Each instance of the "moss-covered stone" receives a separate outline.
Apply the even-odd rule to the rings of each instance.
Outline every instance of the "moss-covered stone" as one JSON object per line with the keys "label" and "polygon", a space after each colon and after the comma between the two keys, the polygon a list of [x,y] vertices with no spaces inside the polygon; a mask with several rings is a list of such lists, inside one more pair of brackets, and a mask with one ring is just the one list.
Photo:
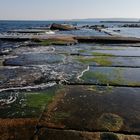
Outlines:
{"label": "moss-covered stone", "polygon": [[112,54],[104,53],[96,52],[92,52],[92,55],[95,56],[113,56],[111,57],[115,56]]}
{"label": "moss-covered stone", "polygon": [[26,105],[30,107],[36,107],[34,108],[43,107],[47,104],[53,100],[53,95],[48,92],[44,93],[31,93],[27,95],[27,104]]}
{"label": "moss-covered stone", "polygon": [[80,50],[77,52],[81,53],[85,53],[87,51],[85,50]]}
{"label": "moss-covered stone", "polygon": [[109,113],[104,113],[106,114],[102,114],[98,121],[99,128],[106,131],[119,131],[121,128],[123,124],[123,119],[119,116],[115,114]]}
{"label": "moss-covered stone", "polygon": [[101,83],[106,83],[106,85],[109,81],[109,80],[108,76],[100,72],[96,72],[89,71],[85,72],[82,78],[82,80],[87,81],[91,81]]}
{"label": "moss-covered stone", "polygon": [[87,90],[92,91],[94,93],[101,94],[105,95],[103,94],[108,94],[112,92],[113,88],[112,86],[108,86],[102,87],[94,85],[90,86],[88,86]]}
{"label": "moss-covered stone", "polygon": [[122,71],[123,72],[121,68],[114,68],[116,69],[112,69],[109,71],[96,71],[98,70],[92,71],[92,70],[85,72],[81,79],[85,81],[86,82],[97,84],[104,84],[109,86],[110,85],[122,85],[127,84],[127,81],[122,77],[123,75]]}
{"label": "moss-covered stone", "polygon": [[86,58],[79,56],[81,57],[78,57],[75,59],[82,63],[87,64],[92,63],[96,63],[103,66],[111,66],[112,64],[112,63],[109,59],[111,58],[108,56],[100,56],[96,57]]}
{"label": "moss-covered stone", "polygon": [[68,42],[67,42],[60,40],[53,40],[47,39],[49,40],[44,40],[40,42],[40,45],[46,46],[53,45],[68,45]]}

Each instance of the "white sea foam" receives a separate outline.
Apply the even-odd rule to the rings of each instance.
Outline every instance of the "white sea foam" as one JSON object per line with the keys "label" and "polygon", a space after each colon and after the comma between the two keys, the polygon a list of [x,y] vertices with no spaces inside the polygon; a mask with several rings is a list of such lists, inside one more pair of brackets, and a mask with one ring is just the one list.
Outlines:
{"label": "white sea foam", "polygon": [[81,74],[76,77],[78,78],[76,79],[81,80],[80,78],[84,75],[85,72],[89,71],[89,66],[84,70],[83,70]]}
{"label": "white sea foam", "polygon": [[55,32],[53,31],[47,31],[44,33],[49,34],[55,34]]}
{"label": "white sea foam", "polygon": [[[43,89],[55,86],[56,84],[56,82],[50,82],[46,84],[44,83],[39,85],[31,86],[20,87],[10,88],[0,89],[0,92],[8,91],[15,90],[26,90],[39,89]],[[0,99],[0,101],[1,101],[1,100]]]}

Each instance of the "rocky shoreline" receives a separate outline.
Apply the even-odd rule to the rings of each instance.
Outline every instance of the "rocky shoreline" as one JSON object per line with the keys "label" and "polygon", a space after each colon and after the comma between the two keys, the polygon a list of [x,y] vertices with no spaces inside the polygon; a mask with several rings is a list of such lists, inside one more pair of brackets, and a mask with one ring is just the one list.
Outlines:
{"label": "rocky shoreline", "polygon": [[[64,140],[68,139],[83,140],[140,140],[140,94],[139,96],[140,88],[140,39],[133,37],[126,37],[113,35],[99,36],[89,36],[80,35],[62,34],[61,31],[70,32],[74,32],[81,31],[81,28],[68,25],[53,24],[48,30],[58,32],[55,34],[46,34],[44,29],[34,30],[35,29],[15,30],[11,33],[0,35],[0,120],[1,127],[0,132],[0,139],[3,140],[29,140],[54,140]],[[91,27],[98,32],[104,33],[105,26],[95,27]],[[90,28],[86,26],[85,28]]]}

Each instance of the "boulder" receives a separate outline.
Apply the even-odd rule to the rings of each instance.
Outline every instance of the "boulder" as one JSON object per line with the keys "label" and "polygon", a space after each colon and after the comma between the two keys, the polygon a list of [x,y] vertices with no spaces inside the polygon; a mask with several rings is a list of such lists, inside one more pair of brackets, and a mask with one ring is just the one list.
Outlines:
{"label": "boulder", "polygon": [[72,25],[62,24],[57,24],[53,23],[50,28],[51,30],[55,30],[66,31],[76,30],[76,27],[70,26]]}

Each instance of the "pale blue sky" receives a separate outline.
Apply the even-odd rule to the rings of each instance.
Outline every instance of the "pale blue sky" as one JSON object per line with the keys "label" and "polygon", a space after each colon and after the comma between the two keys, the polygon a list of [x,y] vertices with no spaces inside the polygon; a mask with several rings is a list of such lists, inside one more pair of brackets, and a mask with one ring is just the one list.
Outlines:
{"label": "pale blue sky", "polygon": [[63,19],[73,19],[92,18],[115,18],[119,17],[130,18],[140,18],[140,0],[0,0],[0,19],[31,20],[42,20]]}

